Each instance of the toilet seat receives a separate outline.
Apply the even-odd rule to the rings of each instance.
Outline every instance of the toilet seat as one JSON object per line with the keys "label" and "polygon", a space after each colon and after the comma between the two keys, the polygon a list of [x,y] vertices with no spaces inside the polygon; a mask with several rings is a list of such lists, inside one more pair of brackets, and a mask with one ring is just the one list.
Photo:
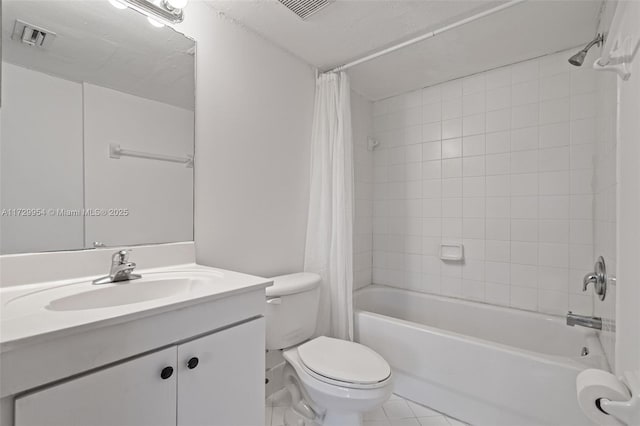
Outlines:
{"label": "toilet seat", "polygon": [[308,374],[317,379],[329,384],[357,389],[377,388],[384,386],[391,375],[391,369],[389,365],[381,356],[371,349],[361,344],[322,336],[312,340],[298,347],[297,352],[301,365]]}

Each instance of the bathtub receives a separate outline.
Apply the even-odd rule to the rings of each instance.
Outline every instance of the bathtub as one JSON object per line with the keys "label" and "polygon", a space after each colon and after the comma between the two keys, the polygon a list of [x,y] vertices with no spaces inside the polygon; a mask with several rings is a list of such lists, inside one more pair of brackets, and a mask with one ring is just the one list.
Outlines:
{"label": "bathtub", "polygon": [[355,339],[380,353],[391,365],[395,379],[395,393],[474,425],[499,426],[549,425],[558,426],[586,426],[592,424],[581,412],[576,400],[575,380],[578,373],[587,368],[608,369],[601,346],[594,330],[566,326],[563,318],[397,289],[373,284],[355,292]]}

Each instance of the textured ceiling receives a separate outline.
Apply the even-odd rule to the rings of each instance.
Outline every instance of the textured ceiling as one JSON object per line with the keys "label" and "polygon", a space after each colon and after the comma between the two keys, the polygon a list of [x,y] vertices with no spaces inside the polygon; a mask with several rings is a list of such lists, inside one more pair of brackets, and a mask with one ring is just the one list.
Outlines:
{"label": "textured ceiling", "polygon": [[[189,109],[194,109],[194,42],[168,27],[158,29],[150,25],[143,16],[131,10],[117,10],[105,0],[81,1],[46,1],[3,0],[2,5],[2,60],[31,69],[79,82],[83,81]],[[29,47],[11,38],[16,18],[54,32],[58,35],[51,45],[44,49]]]}
{"label": "textured ceiling", "polygon": [[[524,3],[379,59],[352,68],[350,72],[354,89],[371,99],[380,99],[407,91],[496,67],[577,46],[591,39],[595,32],[602,0],[529,0]],[[207,4],[236,20],[319,69],[325,70],[495,6],[504,2],[481,0],[468,1],[398,0],[337,0],[304,22],[275,0],[205,0]]]}

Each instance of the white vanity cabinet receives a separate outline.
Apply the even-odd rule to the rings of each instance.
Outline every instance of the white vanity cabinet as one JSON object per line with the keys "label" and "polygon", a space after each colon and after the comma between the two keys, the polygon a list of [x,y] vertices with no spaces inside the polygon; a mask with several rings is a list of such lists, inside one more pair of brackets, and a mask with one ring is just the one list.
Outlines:
{"label": "white vanity cabinet", "polygon": [[145,426],[206,426],[234,426],[261,425],[264,421],[264,319],[262,317],[206,335],[79,376],[48,387],[26,393],[15,398],[15,426]]}

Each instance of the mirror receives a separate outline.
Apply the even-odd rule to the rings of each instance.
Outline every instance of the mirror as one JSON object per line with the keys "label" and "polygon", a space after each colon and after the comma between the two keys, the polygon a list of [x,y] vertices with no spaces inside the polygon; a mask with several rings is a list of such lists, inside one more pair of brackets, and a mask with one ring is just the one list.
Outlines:
{"label": "mirror", "polygon": [[169,27],[152,27],[145,16],[130,9],[119,10],[107,0],[85,1],[36,1],[4,0],[2,4],[2,73],[0,150],[0,254],[19,253],[172,242],[193,240],[193,181],[195,74],[195,42]]}

